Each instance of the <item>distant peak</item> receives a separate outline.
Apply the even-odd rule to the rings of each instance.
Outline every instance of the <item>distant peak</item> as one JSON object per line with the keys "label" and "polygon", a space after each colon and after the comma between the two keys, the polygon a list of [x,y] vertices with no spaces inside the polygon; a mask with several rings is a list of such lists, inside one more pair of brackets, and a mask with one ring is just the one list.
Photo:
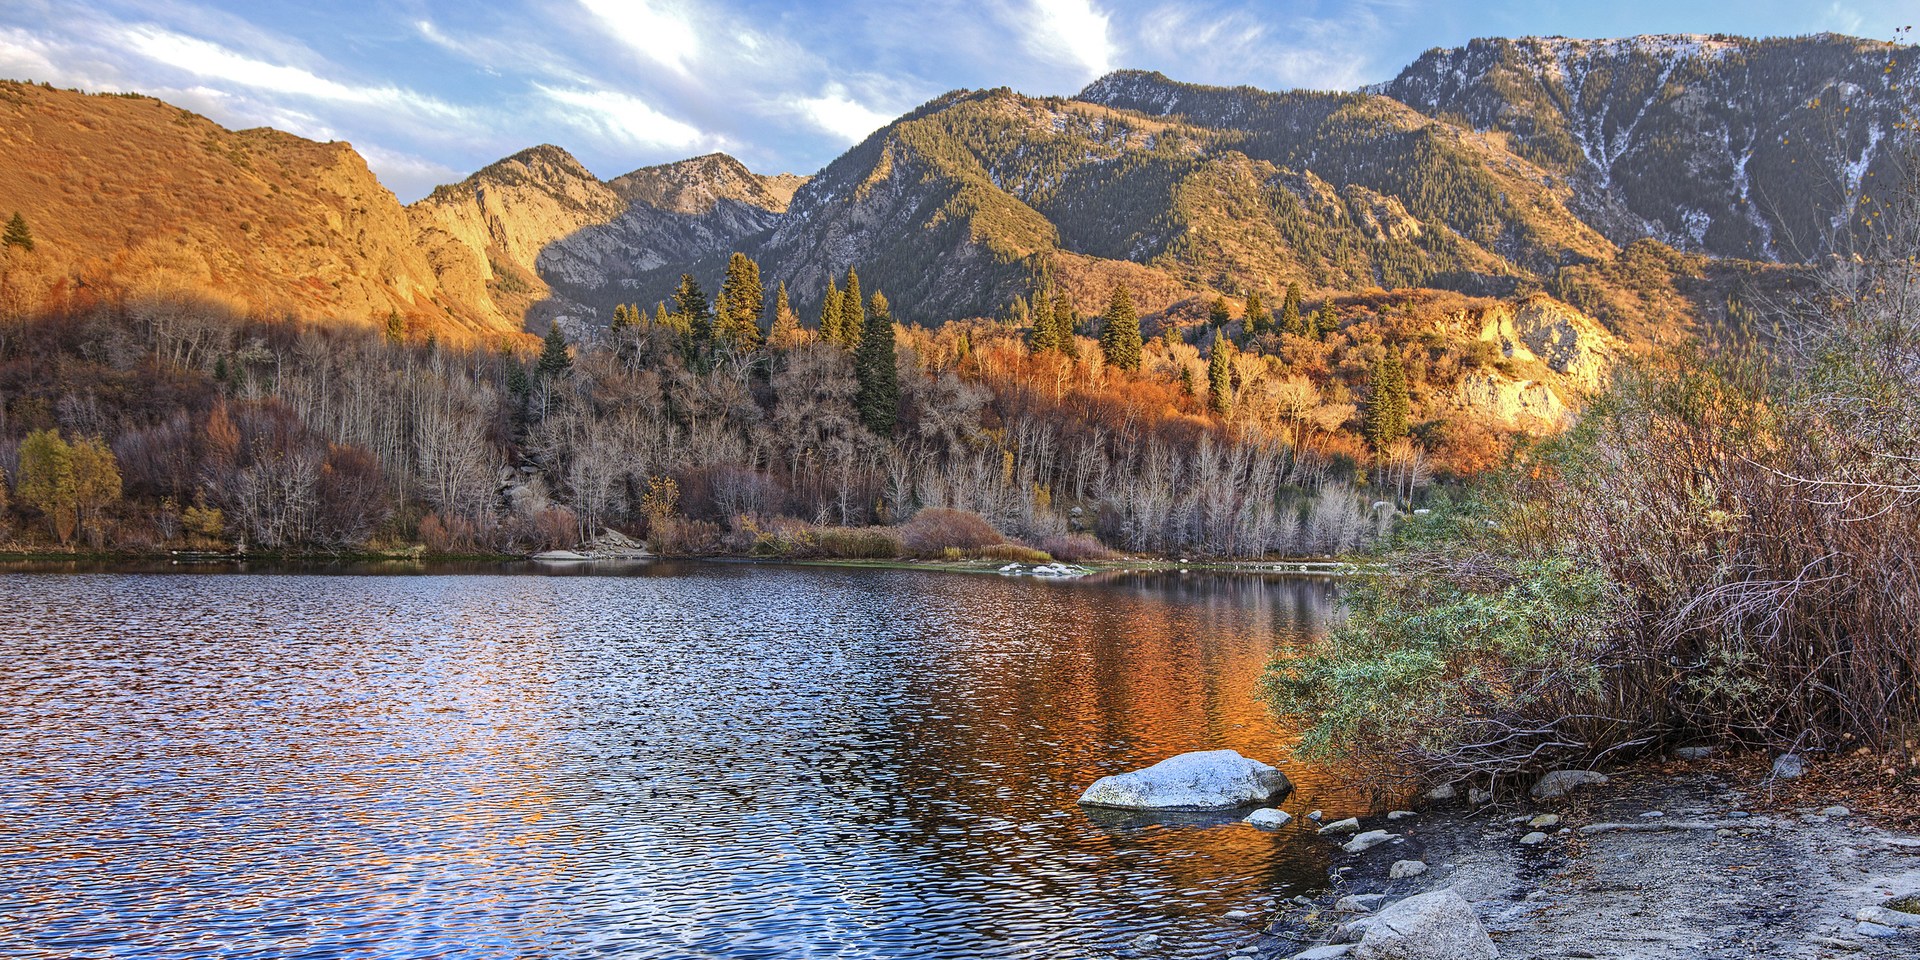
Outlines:
{"label": "distant peak", "polygon": [[568,176],[598,180],[577,158],[563,148],[550,144],[541,144],[522,150],[489,165],[476,172],[469,180],[488,179],[505,175],[518,176],[520,170],[539,171],[557,170]]}

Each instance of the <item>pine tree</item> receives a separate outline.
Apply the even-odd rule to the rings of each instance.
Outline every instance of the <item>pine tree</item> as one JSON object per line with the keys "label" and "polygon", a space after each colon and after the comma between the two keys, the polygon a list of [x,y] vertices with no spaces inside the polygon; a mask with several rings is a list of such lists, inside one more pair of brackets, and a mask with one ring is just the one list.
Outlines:
{"label": "pine tree", "polygon": [[1209,321],[1212,326],[1217,329],[1224,327],[1231,321],[1231,312],[1229,303],[1222,297],[1216,297],[1210,306],[1209,315]]}
{"label": "pine tree", "polygon": [[737,351],[744,352],[759,346],[763,340],[760,323],[765,311],[765,297],[758,264],[742,253],[734,252],[730,256],[720,294],[724,306],[715,309],[719,315],[718,332],[722,340]]}
{"label": "pine tree", "polygon": [[536,365],[536,371],[540,377],[550,379],[566,373],[571,367],[571,360],[565,335],[558,324],[554,323],[550,327],[543,340],[543,348]]}
{"label": "pine tree", "polygon": [[11,247],[18,247],[27,252],[32,252],[36,245],[27,222],[19,212],[15,211],[5,226],[4,236],[0,236],[0,246]]}
{"label": "pine tree", "polygon": [[1184,396],[1191,397],[1195,395],[1196,384],[1193,372],[1191,367],[1183,363],[1180,368],[1179,382]]}
{"label": "pine tree", "polygon": [[1407,435],[1410,406],[1407,382],[1398,351],[1389,346],[1373,366],[1370,378],[1370,394],[1363,421],[1363,429],[1369,443],[1376,452],[1383,451],[1392,443]]}
{"label": "pine tree", "polygon": [[1298,282],[1290,282],[1287,287],[1279,320],[1281,331],[1299,336],[1309,336],[1310,332],[1305,325],[1301,312],[1301,291]]}
{"label": "pine tree", "polygon": [[1307,328],[1305,335],[1313,339],[1324,340],[1326,336],[1337,329],[1337,321],[1330,303],[1324,303],[1310,318],[1306,324]]}
{"label": "pine tree", "polygon": [[624,304],[616,304],[613,313],[613,318],[608,328],[612,331],[617,332],[630,328],[634,323],[634,318],[628,306]]}
{"label": "pine tree", "polygon": [[[873,433],[882,437],[891,437],[897,424],[900,390],[896,363],[895,336],[888,303],[881,292],[875,292],[864,318],[864,329],[855,352],[855,369],[857,380],[856,402],[863,424]],[[849,287],[854,290],[857,279],[849,275]]]}
{"label": "pine tree", "polygon": [[791,349],[805,343],[806,334],[800,323],[799,317],[790,304],[788,293],[783,280],[777,284],[773,318],[768,340],[771,345],[779,349]]}
{"label": "pine tree", "polygon": [[841,303],[840,343],[850,351],[856,350],[864,334],[868,321],[857,272],[850,266],[846,276],[846,286]]}
{"label": "pine tree", "polygon": [[1061,352],[1071,359],[1079,359],[1077,338],[1078,316],[1071,299],[1065,292],[1056,292],[1053,298],[1051,314],[1056,339]]}
{"label": "pine tree", "polygon": [[401,345],[405,340],[406,327],[404,319],[395,311],[390,311],[385,323],[384,330],[386,341],[391,345]]}
{"label": "pine tree", "polygon": [[1104,319],[1100,341],[1102,352],[1107,364],[1122,370],[1139,371],[1141,363],[1142,339],[1139,321],[1126,286],[1122,284],[1114,290]]}
{"label": "pine tree", "polygon": [[1231,377],[1230,346],[1222,333],[1216,331],[1208,366],[1209,404],[1214,413],[1223,418],[1231,414],[1233,404]]}
{"label": "pine tree", "polygon": [[690,335],[696,348],[703,348],[711,344],[713,337],[713,316],[709,302],[692,274],[683,274],[674,296],[675,314],[679,322]]}
{"label": "pine tree", "polygon": [[1059,351],[1062,347],[1058,330],[1054,321],[1053,298],[1050,290],[1043,289],[1035,291],[1031,309],[1026,311],[1031,317],[1031,327],[1028,338],[1029,353],[1036,356],[1049,351]]}
{"label": "pine tree", "polygon": [[1245,315],[1245,322],[1248,334],[1256,337],[1270,332],[1272,328],[1272,316],[1265,306],[1260,292],[1255,291],[1249,293],[1246,300]]}
{"label": "pine tree", "polygon": [[841,293],[834,278],[830,276],[828,289],[823,299],[818,327],[818,335],[822,343],[836,344],[842,341],[841,332],[843,310]]}

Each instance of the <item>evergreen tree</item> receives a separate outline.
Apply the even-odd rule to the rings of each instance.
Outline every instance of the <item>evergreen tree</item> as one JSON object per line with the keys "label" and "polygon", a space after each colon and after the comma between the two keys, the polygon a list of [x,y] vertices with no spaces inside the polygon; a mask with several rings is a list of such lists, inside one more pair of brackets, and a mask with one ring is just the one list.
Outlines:
{"label": "evergreen tree", "polygon": [[734,349],[743,352],[759,346],[763,339],[760,324],[765,311],[765,297],[758,264],[742,253],[734,252],[730,256],[719,298],[724,305],[715,309],[719,315],[718,332],[722,340]]}
{"label": "evergreen tree", "polygon": [[1102,352],[1107,364],[1123,370],[1138,371],[1141,364],[1142,338],[1139,321],[1127,287],[1123,284],[1114,289],[1104,320],[1100,341]]}
{"label": "evergreen tree", "polygon": [[391,345],[397,346],[404,342],[406,330],[404,319],[395,311],[391,311],[386,319],[384,330],[386,340]]}
{"label": "evergreen tree", "polygon": [[1377,453],[1407,435],[1410,409],[1407,381],[1398,351],[1389,346],[1373,366],[1370,378],[1371,395],[1368,400],[1363,421],[1363,429],[1369,443]]}
{"label": "evergreen tree", "polygon": [[[970,337],[966,332],[962,331],[958,336],[955,343],[955,357],[956,363],[963,362],[971,356],[972,348]],[[0,504],[0,509],[4,509],[4,504]]]}
{"label": "evergreen tree", "polygon": [[1321,307],[1310,317],[1306,324],[1307,328],[1305,335],[1311,338],[1323,340],[1329,334],[1337,329],[1337,321],[1330,303],[1323,303]]}
{"label": "evergreen tree", "polygon": [[842,341],[841,331],[843,311],[843,297],[834,278],[830,276],[828,289],[823,299],[818,327],[819,338],[822,342],[836,344]]}
{"label": "evergreen tree", "polygon": [[683,274],[674,296],[675,314],[681,327],[690,334],[696,348],[703,348],[711,344],[713,337],[713,316],[709,302],[692,274]]}
{"label": "evergreen tree", "polygon": [[1211,351],[1208,367],[1209,391],[1209,404],[1214,413],[1223,418],[1231,414],[1233,403],[1231,377],[1230,346],[1222,333],[1216,331]]}
{"label": "evergreen tree", "polygon": [[1062,349],[1059,333],[1054,321],[1053,298],[1050,290],[1038,290],[1033,295],[1033,306],[1028,312],[1031,317],[1031,327],[1028,338],[1029,353],[1036,356],[1049,351],[1057,351]]}
{"label": "evergreen tree", "polygon": [[612,331],[617,332],[630,328],[634,323],[633,315],[628,306],[624,304],[616,304],[613,313],[613,318],[608,328]]}
{"label": "evergreen tree", "polygon": [[4,236],[0,236],[0,246],[11,247],[18,247],[27,252],[33,252],[35,244],[31,231],[25,218],[16,210],[5,226]]}
{"label": "evergreen tree", "polygon": [[864,334],[868,319],[857,273],[853,268],[849,267],[846,277],[846,288],[842,297],[842,311],[840,327],[840,343],[851,351],[856,350]]}
{"label": "evergreen tree", "polygon": [[788,293],[783,280],[777,284],[774,313],[768,340],[773,346],[780,349],[791,349],[805,342],[806,334],[800,323],[799,317],[790,304]]}
{"label": "evergreen tree", "polygon": [[1260,292],[1255,291],[1249,293],[1246,300],[1245,315],[1245,324],[1249,336],[1256,337],[1270,332],[1272,328],[1272,316],[1265,306]]}
{"label": "evergreen tree", "polygon": [[1180,367],[1179,383],[1184,396],[1191,397],[1195,395],[1196,384],[1192,368],[1188,365],[1183,363]]}
{"label": "evergreen tree", "polygon": [[1215,329],[1224,328],[1231,320],[1231,312],[1229,303],[1222,297],[1216,297],[1210,306],[1209,315],[1209,322]]}
{"label": "evergreen tree", "polygon": [[[855,369],[857,380],[856,402],[863,425],[880,437],[891,437],[897,424],[900,390],[896,363],[895,336],[888,303],[880,292],[876,292],[864,317],[865,326],[855,351]],[[849,288],[855,289],[856,278],[849,275]]]}
{"label": "evergreen tree", "polygon": [[540,377],[550,379],[566,373],[571,367],[571,360],[565,335],[558,324],[554,323],[550,327],[543,340],[543,348],[536,365],[536,370]]}
{"label": "evergreen tree", "polygon": [[1071,299],[1065,292],[1056,292],[1053,298],[1051,314],[1055,336],[1061,352],[1071,359],[1079,359],[1077,338],[1078,316]]}
{"label": "evergreen tree", "polygon": [[1307,336],[1311,335],[1303,320],[1300,307],[1301,291],[1298,282],[1290,282],[1287,287],[1279,320],[1281,331],[1299,336]]}

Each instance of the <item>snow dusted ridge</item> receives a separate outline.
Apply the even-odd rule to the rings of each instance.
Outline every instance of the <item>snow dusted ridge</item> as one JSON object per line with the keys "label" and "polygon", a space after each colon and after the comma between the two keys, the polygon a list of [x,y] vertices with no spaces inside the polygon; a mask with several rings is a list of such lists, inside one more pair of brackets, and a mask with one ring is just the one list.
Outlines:
{"label": "snow dusted ridge", "polygon": [[1458,48],[1429,50],[1391,82],[1366,88],[1438,118],[1463,119],[1476,130],[1509,133],[1521,155],[1566,178],[1575,191],[1574,210],[1619,244],[1649,236],[1688,250],[1760,259],[1797,260],[1820,255],[1828,238],[1852,217],[1858,196],[1878,171],[1892,167],[1885,143],[1900,115],[1900,92],[1920,79],[1915,49],[1832,35],[1770,41],[1682,34],[1585,41],[1560,37],[1478,40]]}

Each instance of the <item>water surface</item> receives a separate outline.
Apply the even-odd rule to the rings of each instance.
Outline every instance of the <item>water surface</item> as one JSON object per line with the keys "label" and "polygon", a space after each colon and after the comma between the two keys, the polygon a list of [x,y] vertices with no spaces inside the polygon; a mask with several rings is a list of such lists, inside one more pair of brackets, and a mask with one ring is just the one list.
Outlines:
{"label": "water surface", "polygon": [[[649,564],[606,576],[474,573],[405,576],[0,573],[0,936],[6,956],[511,957],[944,957],[1213,956],[1248,940],[1271,903],[1323,880],[1325,848],[1294,831],[1266,834],[1225,817],[1160,820],[1083,811],[1073,801],[1092,779],[1189,750],[1228,747],[1274,762],[1287,740],[1250,694],[1272,653],[1320,628],[1332,588],[1320,581],[1166,574],[1063,583],[909,571]],[[1288,767],[1300,787],[1285,808],[1357,812],[1364,804],[1312,770]]]}

